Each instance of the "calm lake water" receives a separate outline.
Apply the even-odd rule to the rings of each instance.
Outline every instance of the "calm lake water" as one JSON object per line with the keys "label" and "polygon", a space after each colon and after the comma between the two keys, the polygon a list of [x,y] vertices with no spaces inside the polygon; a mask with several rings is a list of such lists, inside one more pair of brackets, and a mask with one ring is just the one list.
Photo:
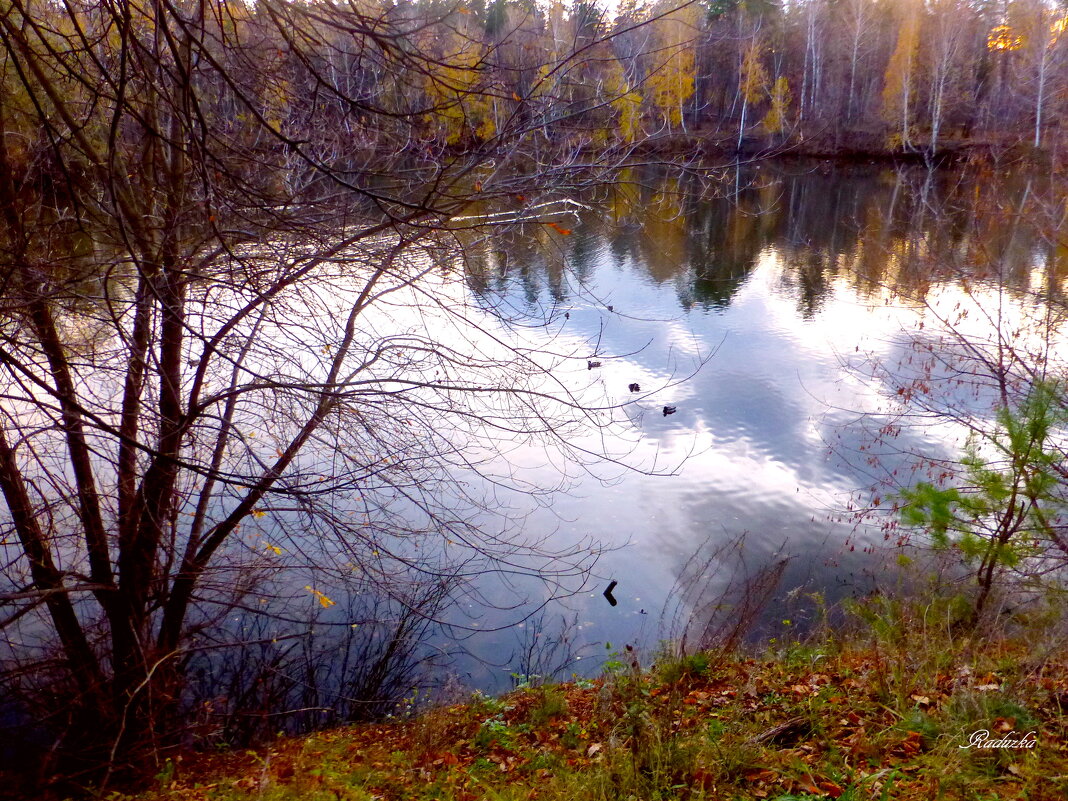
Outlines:
{"label": "calm lake water", "polygon": [[[558,621],[567,619],[572,654],[599,664],[606,651],[631,643],[647,654],[662,639],[682,636],[689,618],[691,641],[705,631],[722,634],[751,607],[728,585],[766,573],[767,604],[754,621],[763,637],[805,624],[808,594],[819,592],[832,601],[894,580],[871,550],[885,541],[879,518],[858,520],[849,507],[885,493],[881,481],[907,482],[918,455],[952,455],[963,444],[963,429],[933,418],[892,432],[892,442],[877,442],[893,411],[929,412],[955,408],[988,415],[993,398],[981,385],[933,374],[921,359],[954,351],[936,331],[947,322],[977,343],[990,337],[992,308],[1002,319],[1041,317],[1049,293],[1059,293],[1065,255],[1039,236],[1034,213],[1019,214],[1044,193],[1041,183],[1022,176],[993,184],[993,177],[880,166],[833,170],[822,164],[792,163],[723,172],[709,190],[683,178],[633,174],[589,202],[590,211],[559,218],[557,226],[533,225],[473,249],[469,271],[472,292],[538,315],[550,310],[552,335],[590,342],[589,358],[602,362],[586,378],[610,402],[625,403],[632,429],[625,461],[646,470],[604,469],[608,482],[580,474],[550,505],[529,509],[524,529],[571,539],[585,535],[617,548],[601,558],[582,593],[547,608],[538,637],[556,638]],[[467,644],[492,663],[474,682],[498,688],[535,637],[529,624]],[[919,404],[900,403],[910,369],[934,386]],[[515,457],[529,478],[551,481],[560,465],[540,465]],[[616,581],[614,608],[600,594],[611,579]],[[1022,322],[1013,335],[1026,340]]]}
{"label": "calm lake water", "polygon": [[[389,375],[420,385],[388,405],[378,396],[373,437],[349,437],[352,460],[372,459],[366,477],[323,498],[351,540],[283,505],[250,518],[223,558],[214,579],[225,620],[209,597],[200,613],[211,623],[190,666],[190,703],[226,709],[236,742],[245,727],[309,727],[387,711],[419,678],[403,672],[421,660],[434,665],[429,682],[500,692],[513,684],[513,674],[596,675],[607,656],[630,645],[647,664],[662,641],[684,639],[690,648],[735,637],[766,638],[806,630],[819,605],[897,583],[885,545],[895,543],[892,489],[944,469],[938,460],[959,455],[969,425],[988,428],[1001,388],[976,357],[1000,361],[1010,382],[1068,352],[1061,334],[1068,249],[1040,233],[1060,227],[1064,206],[1044,181],[1026,176],[782,162],[698,175],[631,172],[518,228],[460,230],[466,260],[449,263],[453,250],[427,250],[413,266],[420,280],[396,288],[362,317],[362,348],[408,334],[480,361],[459,362],[442,388],[436,361],[420,362],[404,349]],[[578,454],[610,453],[615,461],[567,459],[553,446],[500,433],[520,406],[494,393],[463,392],[454,405],[451,387],[496,380],[493,348],[504,340],[538,364],[524,389],[571,396],[557,432]],[[312,368],[329,348],[308,347],[307,330],[336,323],[362,277],[330,265],[318,292],[296,296],[250,340],[265,342],[262,372]],[[588,574],[563,569],[555,584],[521,575],[557,567],[511,548],[516,541],[568,552],[593,567]],[[244,424],[267,454],[286,425],[255,407]],[[501,556],[492,568],[463,549],[467,520],[482,526],[483,544]],[[311,450],[302,469],[325,480],[340,449]],[[401,473],[399,488],[375,477],[389,461],[375,447],[420,469]],[[414,401],[429,400],[434,416],[421,428],[404,426]],[[227,601],[234,575],[258,579],[237,602]],[[35,642],[40,630],[29,616],[10,648]],[[498,419],[496,447],[486,446],[479,414]],[[427,506],[454,516],[428,521]],[[509,492],[515,484],[556,493]],[[601,595],[612,581],[616,606]]]}

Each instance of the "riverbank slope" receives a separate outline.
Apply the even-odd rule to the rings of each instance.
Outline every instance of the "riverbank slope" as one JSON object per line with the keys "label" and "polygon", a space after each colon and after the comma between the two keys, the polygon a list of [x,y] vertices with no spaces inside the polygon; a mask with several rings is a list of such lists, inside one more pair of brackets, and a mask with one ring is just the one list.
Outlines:
{"label": "riverbank slope", "polygon": [[1063,642],[1036,647],[1032,634],[1018,639],[959,637],[925,626],[920,618],[874,617],[862,637],[829,635],[801,644],[772,643],[758,656],[704,654],[664,657],[645,670],[626,649],[609,661],[602,679],[521,688],[499,699],[481,697],[412,717],[277,740],[256,750],[168,759],[155,780],[158,789],[135,797],[140,801],[376,799],[465,801],[539,799],[601,801],[621,799],[764,799],[798,801],[821,799],[1064,799],[1068,794],[1068,669]]}

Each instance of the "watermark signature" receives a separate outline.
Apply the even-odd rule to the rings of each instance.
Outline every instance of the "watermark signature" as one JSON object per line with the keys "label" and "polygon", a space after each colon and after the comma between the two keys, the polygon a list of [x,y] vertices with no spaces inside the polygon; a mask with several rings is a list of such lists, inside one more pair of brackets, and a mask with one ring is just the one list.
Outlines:
{"label": "watermark signature", "polygon": [[981,749],[995,749],[999,748],[1016,749],[1024,748],[1029,749],[1033,748],[1037,741],[1037,734],[1033,731],[1022,734],[1012,731],[992,738],[989,730],[979,730],[972,733],[967,744],[959,745],[960,749],[968,749],[973,747]]}

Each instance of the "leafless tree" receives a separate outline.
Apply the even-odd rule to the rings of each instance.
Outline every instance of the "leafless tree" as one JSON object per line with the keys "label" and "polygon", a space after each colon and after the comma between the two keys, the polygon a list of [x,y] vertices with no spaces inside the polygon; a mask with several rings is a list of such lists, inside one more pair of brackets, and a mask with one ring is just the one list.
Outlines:
{"label": "leafless tree", "polygon": [[[185,671],[209,632],[226,631],[223,618],[295,587],[307,607],[332,607],[331,586],[369,587],[394,606],[425,617],[441,604],[422,605],[420,587],[454,589],[487,572],[535,576],[546,599],[575,588],[598,551],[591,542],[556,542],[521,531],[508,492],[542,493],[500,456],[503,449],[552,450],[573,465],[589,465],[607,454],[595,431],[623,418],[582,388],[590,344],[570,337],[551,309],[525,329],[466,291],[461,247],[487,229],[517,221],[553,222],[574,187],[596,180],[628,151],[587,160],[581,140],[562,136],[546,151],[536,88],[504,95],[487,68],[501,48],[470,37],[457,11],[430,20],[411,9],[266,0],[253,6],[223,0],[40,4],[16,0],[0,14],[4,98],[0,105],[0,206],[3,216],[0,484],[5,503],[2,622],[21,677],[36,667],[67,716],[65,745],[103,744],[104,756],[121,766],[165,745],[178,726]],[[584,39],[544,68],[560,73],[591,44]]]}

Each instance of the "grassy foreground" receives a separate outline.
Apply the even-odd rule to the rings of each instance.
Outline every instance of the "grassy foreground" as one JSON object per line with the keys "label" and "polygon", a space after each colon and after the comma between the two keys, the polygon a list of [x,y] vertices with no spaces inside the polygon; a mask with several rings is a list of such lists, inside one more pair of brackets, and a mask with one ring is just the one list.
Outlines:
{"label": "grassy foreground", "polygon": [[[170,760],[156,779],[159,789],[137,796],[141,801],[229,799],[335,801],[385,799],[614,801],[670,799],[771,799],[777,801],[811,801],[815,799],[1067,799],[1068,790],[1068,665],[1063,648],[1038,648],[1034,634],[1018,639],[956,639],[898,611],[869,621],[865,634],[848,640],[829,635],[818,642],[774,647],[758,658],[709,654],[665,658],[645,671],[624,651],[601,679],[520,689],[500,699],[481,698],[397,722],[337,729],[299,738],[280,738],[262,749]],[[960,748],[982,729],[993,739],[1019,738],[1034,731],[1032,748]]]}

